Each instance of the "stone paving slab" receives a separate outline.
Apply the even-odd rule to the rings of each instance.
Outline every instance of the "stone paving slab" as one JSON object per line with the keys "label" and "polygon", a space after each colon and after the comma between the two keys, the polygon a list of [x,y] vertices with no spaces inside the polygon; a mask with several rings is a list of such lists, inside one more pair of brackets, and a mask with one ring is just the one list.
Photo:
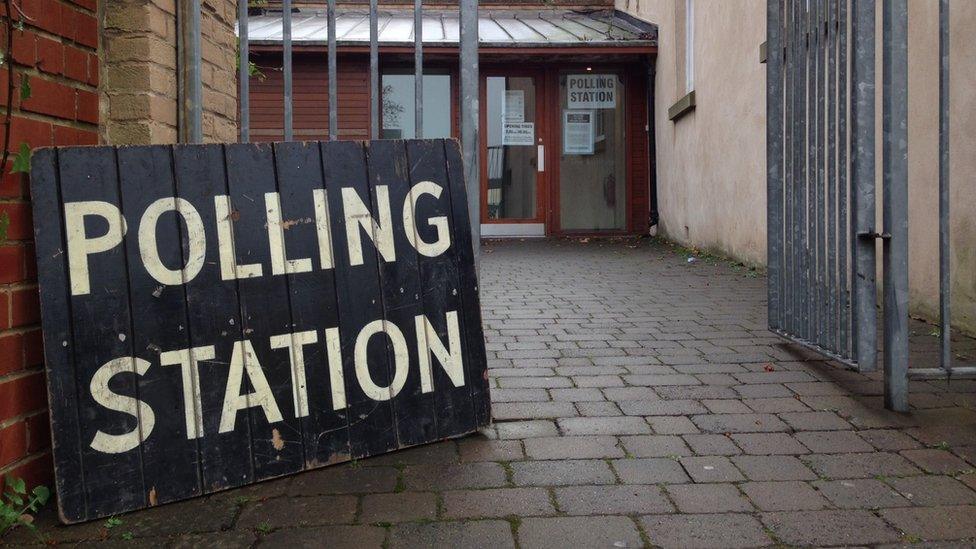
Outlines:
{"label": "stone paving slab", "polygon": [[[476,435],[316,471],[206,497],[73,527],[58,526],[50,505],[37,519],[42,539],[16,530],[0,542],[12,546],[62,543],[82,546],[219,547],[623,547],[900,546],[924,542],[933,546],[970,547],[976,542],[976,382],[912,382],[911,414],[895,414],[882,409],[880,373],[855,373],[772,336],[765,328],[765,279],[745,267],[705,257],[689,264],[681,251],[650,239],[584,242],[565,240],[486,243],[482,263],[483,308],[495,424]],[[926,354],[912,359],[924,367]]]}

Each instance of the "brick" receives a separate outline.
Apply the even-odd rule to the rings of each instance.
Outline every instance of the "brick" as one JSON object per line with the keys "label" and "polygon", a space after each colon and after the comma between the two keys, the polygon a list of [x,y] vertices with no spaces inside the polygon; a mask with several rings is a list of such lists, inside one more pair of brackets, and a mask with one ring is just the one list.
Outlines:
{"label": "brick", "polygon": [[489,518],[511,516],[530,516],[549,515],[555,513],[547,490],[543,488],[500,488],[480,490],[448,491],[443,493],[443,516],[448,519]]}
{"label": "brick", "polygon": [[688,455],[692,453],[680,437],[668,435],[648,435],[644,436],[629,436],[621,437],[621,443],[627,450],[628,454],[637,457],[664,457]]}
{"label": "brick", "polygon": [[684,457],[680,459],[681,464],[695,482],[701,483],[706,482],[732,482],[744,480],[743,476],[727,458],[722,456],[705,456],[699,457]]}
{"label": "brick", "polygon": [[509,522],[498,520],[481,521],[420,523],[411,523],[394,526],[389,534],[390,548],[441,547],[455,547],[461,549],[471,549],[485,547],[510,548],[514,549],[515,545]]}
{"label": "brick", "polygon": [[740,454],[741,450],[736,446],[728,436],[716,434],[686,434],[683,438],[696,455],[718,455],[727,456]]}
{"label": "brick", "polygon": [[559,460],[557,461],[532,461],[511,463],[514,483],[519,486],[553,486],[583,484],[613,484],[616,480],[607,463],[601,460]]}
{"label": "brick", "polygon": [[707,409],[698,402],[693,400],[627,400],[618,402],[621,409],[626,415],[642,416],[677,416],[706,413]]}
{"label": "brick", "polygon": [[355,517],[357,500],[355,496],[319,496],[314,498],[294,497],[281,497],[255,503],[246,507],[242,512],[236,524],[238,528],[256,528],[264,523],[274,528],[351,523]]}
{"label": "brick", "polygon": [[915,508],[889,509],[881,511],[882,517],[907,534],[917,537],[922,540],[928,541],[976,538],[976,521],[971,520],[976,514],[976,506],[960,506],[954,507]]}
{"label": "brick", "polygon": [[940,474],[953,474],[971,469],[971,467],[964,461],[947,451],[939,449],[913,449],[900,452],[902,456],[908,459],[927,473]]}
{"label": "brick", "polygon": [[774,533],[781,542],[796,546],[854,545],[865,545],[898,541],[900,535],[880,519],[867,511],[849,510],[840,511],[826,510],[822,511],[812,511],[769,513],[762,515],[762,520]]}
{"label": "brick", "polygon": [[493,389],[491,392],[491,398],[493,403],[515,402],[545,402],[550,400],[549,395],[545,389],[521,388],[517,389]]}
{"label": "brick", "polygon": [[958,505],[976,504],[976,493],[964,484],[949,476],[926,475],[924,476],[887,479],[887,483],[894,488],[907,499],[920,506]]}
{"label": "brick", "polygon": [[765,533],[761,524],[754,518],[745,514],[716,514],[694,515],[682,514],[678,515],[657,515],[642,517],[641,523],[652,546],[693,548],[742,548],[771,545],[772,541]]}
{"label": "brick", "polygon": [[872,446],[862,439],[854,431],[807,431],[795,433],[794,437],[814,453],[850,453],[869,452],[873,450]]}
{"label": "brick", "polygon": [[0,246],[0,284],[4,284],[14,282],[18,282],[24,280],[25,274],[25,247],[13,245]]}
{"label": "brick", "polygon": [[22,334],[8,334],[0,337],[0,376],[21,370],[24,366],[24,342]]}
{"label": "brick", "polygon": [[851,425],[845,421],[833,412],[792,412],[779,414],[779,417],[794,429],[800,431],[813,431],[844,430],[851,429]]}
{"label": "brick", "polygon": [[603,395],[598,388],[566,388],[564,389],[551,389],[549,392],[553,400],[559,401],[578,402],[589,402],[604,401],[605,399]]}
{"label": "brick", "polygon": [[44,361],[42,331],[39,329],[23,332],[24,350],[24,360],[25,366],[29,368],[43,365]]}
{"label": "brick", "polygon": [[580,547],[636,547],[641,545],[640,536],[634,523],[625,517],[553,517],[525,519],[519,527],[519,538],[520,546],[526,548],[565,547],[575,546]]}
{"label": "brick", "polygon": [[582,417],[613,417],[622,415],[622,413],[615,403],[611,402],[577,402],[576,407]]}
{"label": "brick", "polygon": [[486,462],[482,463],[468,463],[456,465],[442,465],[438,464],[409,466],[404,469],[403,474],[405,484],[408,490],[440,490],[497,487],[506,485],[506,475],[504,469],[497,463]]}
{"label": "brick", "polygon": [[858,431],[859,436],[877,449],[885,451],[895,451],[920,447],[920,444],[909,436],[900,431],[888,429],[880,429],[876,430],[864,430]]}
{"label": "brick", "polygon": [[664,496],[658,486],[640,485],[627,485],[625,486],[578,486],[555,489],[556,499],[561,512],[571,515],[616,515],[646,513],[668,513],[675,510]]}
{"label": "brick", "polygon": [[27,448],[28,440],[26,423],[22,421],[18,421],[0,430],[0,469],[9,465],[19,460],[27,455]]}
{"label": "brick", "polygon": [[[202,534],[190,534],[177,537],[169,547],[173,549],[191,549],[204,546],[224,548],[252,546],[256,541],[256,533],[247,531],[230,531]],[[329,529],[320,529],[316,528],[296,530],[284,530],[272,533],[264,538],[265,542],[287,546],[299,546],[312,540],[322,541],[326,536],[325,530],[334,536],[330,538],[330,547],[350,547],[352,546],[333,543],[337,538],[333,535],[337,532],[334,527]],[[380,547],[380,544],[370,545],[366,537],[357,532],[357,536],[364,541],[362,547]],[[372,528],[382,534],[386,533],[377,528]],[[365,527],[346,527],[350,528],[367,528]]]}
{"label": "brick", "polygon": [[816,454],[804,456],[804,461],[815,471],[824,477],[834,479],[857,478],[870,478],[880,476],[904,476],[917,474],[921,472],[904,458],[896,454],[879,452],[875,453],[841,454]]}
{"label": "brick", "polygon": [[6,329],[10,327],[9,313],[10,305],[9,307],[10,298],[8,293],[0,291],[0,330]]}
{"label": "brick", "polygon": [[809,480],[813,480],[818,477],[798,459],[792,456],[750,456],[742,455],[731,458],[735,464],[750,480],[761,481]]}
{"label": "brick", "polygon": [[98,136],[96,132],[92,131],[82,130],[65,126],[56,125],[53,127],[54,135],[54,144],[59,145],[93,145],[98,144]]}
{"label": "brick", "polygon": [[406,492],[404,493],[370,494],[363,497],[361,504],[362,510],[358,520],[364,523],[387,522],[404,522],[416,520],[433,520],[437,514],[437,505],[435,495],[430,493],[418,493]]}
{"label": "brick", "polygon": [[736,486],[731,484],[683,484],[681,485],[668,485],[667,490],[671,499],[681,513],[711,513],[734,512],[750,512],[754,510],[750,502],[743,497]]}
{"label": "brick", "polygon": [[302,477],[302,481],[291,486],[289,490],[289,496],[311,496],[392,491],[396,485],[398,474],[395,468],[389,467],[353,467],[348,464],[343,464],[304,473]]}
{"label": "brick", "polygon": [[698,429],[687,417],[679,416],[673,417],[661,416],[659,417],[648,417],[647,421],[655,434],[664,435],[678,435],[698,433]]}
{"label": "brick", "polygon": [[44,376],[42,372],[37,372],[0,382],[0,422],[22,414],[39,410],[46,408],[47,398]]}
{"label": "brick", "polygon": [[451,440],[438,442],[414,447],[373,457],[363,462],[364,466],[390,466],[432,464],[444,465],[458,463],[458,456],[455,444]]}
{"label": "brick", "polygon": [[75,97],[75,90],[62,84],[37,76],[29,78],[32,91],[31,97],[21,103],[21,109],[30,112],[47,115],[64,119],[74,119],[76,106]]}
{"label": "brick", "polygon": [[565,436],[527,439],[524,444],[526,455],[533,459],[583,459],[624,457],[624,450],[619,446],[616,438],[612,436]]}
{"label": "brick", "polygon": [[756,398],[744,399],[743,403],[757,413],[775,413],[808,411],[810,409],[800,401],[794,398],[786,398],[780,397],[778,398]]}
{"label": "brick", "polygon": [[41,36],[37,36],[36,50],[37,68],[44,72],[54,74],[61,74],[64,70],[64,64],[65,58],[64,51],[64,47],[60,42]]}
{"label": "brick", "polygon": [[64,75],[68,78],[80,82],[87,82],[89,77],[88,72],[88,53],[73,46],[68,45],[64,47]]}
{"label": "brick", "polygon": [[11,327],[19,327],[40,323],[40,309],[39,296],[37,288],[24,288],[26,289],[15,290],[11,292]]}
{"label": "brick", "polygon": [[701,429],[706,432],[721,433],[766,432],[785,431],[789,428],[777,416],[769,414],[711,414],[694,416],[690,419]]}
{"label": "brick", "polygon": [[492,408],[492,415],[496,420],[529,419],[559,418],[577,416],[577,411],[571,402],[528,402],[524,403],[493,403]]}
{"label": "brick", "polygon": [[506,422],[495,424],[499,439],[519,439],[546,436],[555,436],[559,434],[554,422],[549,420],[536,420],[532,421]]}
{"label": "brick", "polygon": [[796,481],[788,481],[786,482],[749,482],[738,485],[740,488],[753,503],[757,507],[763,511],[784,511],[817,510],[830,507],[830,503],[807,483]]}
{"label": "brick", "polygon": [[910,506],[910,502],[901,496],[893,489],[887,485],[875,479],[849,479],[847,480],[817,481],[813,483],[817,490],[834,505],[840,508],[857,508],[872,509],[886,507]]}
{"label": "brick", "polygon": [[556,420],[563,433],[567,435],[616,435],[647,434],[651,432],[650,426],[642,418],[632,417],[589,417],[585,418],[568,418]]}
{"label": "brick", "polygon": [[745,433],[731,435],[732,440],[747,454],[764,455],[795,455],[808,453],[807,449],[789,434],[783,433]]}
{"label": "brick", "polygon": [[14,203],[4,203],[0,204],[0,214],[6,213],[9,220],[9,224],[7,228],[7,238],[10,240],[22,240],[32,238],[33,230],[32,221],[32,217],[29,203],[18,202]]}
{"label": "brick", "polygon": [[516,440],[496,440],[474,439],[470,438],[459,442],[460,462],[507,461],[520,460],[524,458],[522,443]]}
{"label": "brick", "polygon": [[93,124],[97,124],[99,120],[99,98],[98,94],[82,90],[77,90],[77,105],[76,116],[77,120]]}
{"label": "brick", "polygon": [[612,464],[621,482],[628,484],[658,484],[681,483],[689,482],[689,477],[678,462],[669,458],[648,458],[644,459],[632,459],[614,460]]}

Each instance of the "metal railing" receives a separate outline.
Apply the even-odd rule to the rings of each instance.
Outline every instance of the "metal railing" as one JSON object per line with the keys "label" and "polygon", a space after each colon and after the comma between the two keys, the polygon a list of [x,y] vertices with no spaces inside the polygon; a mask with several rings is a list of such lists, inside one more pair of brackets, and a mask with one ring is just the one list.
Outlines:
{"label": "metal railing", "polygon": [[[952,366],[950,337],[949,200],[949,0],[939,1],[939,226],[940,358],[938,366],[909,368],[908,131],[908,0],[887,0],[879,5],[873,0],[769,0],[767,4],[767,87],[768,309],[770,329],[786,338],[864,372],[877,369],[877,331],[876,242],[882,241],[883,299],[883,365],[886,408],[907,412],[909,379],[976,377],[976,367]],[[882,56],[882,231],[876,229],[876,83],[876,47],[880,41]],[[882,28],[879,36],[875,22],[878,7],[882,10]]]}
{"label": "metal railing", "polygon": [[[460,0],[460,111],[461,141],[471,220],[480,220],[478,113],[478,0]],[[202,120],[203,116],[201,66],[201,0],[190,0],[187,22],[187,103],[188,141],[196,143],[203,142]],[[238,0],[240,141],[250,142],[250,52],[248,36],[248,0]],[[283,136],[285,141],[294,140],[293,99],[292,0],[282,0],[282,44],[284,88],[283,97]],[[328,76],[328,136],[331,141],[338,139],[338,95],[336,17],[336,0],[327,0],[327,21],[328,35],[327,54]],[[380,135],[379,42],[378,29],[378,0],[369,0],[370,138],[377,139]],[[415,138],[423,138],[423,0],[414,0],[414,24]],[[480,247],[480,225],[476,221],[471,226],[476,258]]]}

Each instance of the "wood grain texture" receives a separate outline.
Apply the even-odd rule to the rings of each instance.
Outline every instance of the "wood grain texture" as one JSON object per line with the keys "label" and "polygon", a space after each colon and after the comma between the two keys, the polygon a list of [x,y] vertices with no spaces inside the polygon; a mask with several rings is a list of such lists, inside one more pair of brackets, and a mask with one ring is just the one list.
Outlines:
{"label": "wood grain texture", "polygon": [[210,493],[292,473],[469,433],[490,422],[485,353],[460,158],[456,141],[404,141],[64,148],[39,150],[33,157],[32,190],[58,498],[62,521],[79,522]]}

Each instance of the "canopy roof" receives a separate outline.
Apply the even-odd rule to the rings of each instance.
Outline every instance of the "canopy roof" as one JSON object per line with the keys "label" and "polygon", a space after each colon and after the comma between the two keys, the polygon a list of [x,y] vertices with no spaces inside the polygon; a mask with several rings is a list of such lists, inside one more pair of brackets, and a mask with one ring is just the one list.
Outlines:
{"label": "canopy roof", "polygon": [[[657,26],[612,9],[578,11],[574,10],[485,9],[479,10],[479,43],[483,46],[500,47],[657,46]],[[458,10],[425,9],[423,13],[423,41],[425,46],[457,46],[459,32]],[[413,10],[397,10],[383,9],[378,12],[379,43],[385,46],[414,44]],[[292,13],[292,41],[295,46],[328,44],[328,28],[326,10],[301,10]],[[336,12],[337,45],[363,45],[369,43],[369,11],[361,9],[341,9]],[[248,21],[248,38],[253,45],[270,45],[282,43],[282,12],[268,12],[262,15],[251,16]]]}

